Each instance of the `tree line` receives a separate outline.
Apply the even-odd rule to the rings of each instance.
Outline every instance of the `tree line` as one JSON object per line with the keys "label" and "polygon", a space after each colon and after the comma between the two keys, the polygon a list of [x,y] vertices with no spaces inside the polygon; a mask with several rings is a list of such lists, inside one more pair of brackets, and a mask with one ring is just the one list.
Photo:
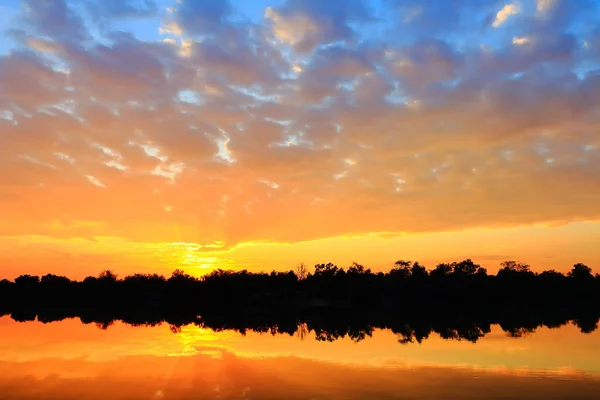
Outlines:
{"label": "tree line", "polygon": [[419,340],[436,331],[443,337],[473,340],[489,332],[490,324],[499,323],[512,335],[544,325],[554,327],[573,320],[583,332],[590,332],[596,329],[600,312],[600,277],[584,264],[577,264],[566,274],[552,270],[536,273],[526,264],[514,261],[504,261],[496,275],[488,274],[485,268],[468,259],[459,262],[443,263],[430,270],[417,262],[399,260],[389,272],[375,272],[355,262],[346,269],[331,263],[315,265],[313,272],[301,264],[293,270],[282,272],[260,272],[217,270],[198,278],[176,269],[169,278],[156,274],[134,274],[121,279],[111,271],[104,271],[97,276],[74,281],[66,277],[49,274],[44,276],[22,275],[12,281],[0,280],[0,315],[9,315],[17,321],[40,320],[44,323],[78,316],[83,322],[93,322],[102,327],[109,326],[115,319],[136,325],[154,325],[167,321],[176,332],[180,327],[191,323],[216,330],[229,329],[293,333],[305,325],[324,341],[348,335],[353,338],[365,337],[375,328],[388,328],[402,335],[404,341]]}

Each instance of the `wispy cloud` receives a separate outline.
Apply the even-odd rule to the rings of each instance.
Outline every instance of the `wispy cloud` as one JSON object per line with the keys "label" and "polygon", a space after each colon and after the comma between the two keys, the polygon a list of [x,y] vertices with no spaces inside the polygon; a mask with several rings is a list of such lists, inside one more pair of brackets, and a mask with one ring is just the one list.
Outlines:
{"label": "wispy cloud", "polygon": [[519,5],[515,4],[506,4],[502,9],[497,12],[495,19],[492,26],[496,28],[500,26],[506,22],[510,17],[519,13],[520,9]]}

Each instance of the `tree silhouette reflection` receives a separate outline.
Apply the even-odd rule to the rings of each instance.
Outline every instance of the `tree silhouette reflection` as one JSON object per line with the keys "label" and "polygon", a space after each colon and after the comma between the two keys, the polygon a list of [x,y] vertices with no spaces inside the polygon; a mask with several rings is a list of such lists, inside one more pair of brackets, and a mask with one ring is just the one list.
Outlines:
{"label": "tree silhouette reflection", "polygon": [[397,334],[399,343],[421,343],[434,333],[445,339],[475,342],[489,333],[492,325],[497,324],[511,337],[522,337],[533,333],[540,327],[556,328],[572,322],[585,334],[597,330],[600,313],[600,277],[583,264],[576,264],[568,275],[553,271],[533,272],[527,264],[506,260],[496,275],[489,275],[484,268],[468,260],[438,265],[430,271],[417,262],[397,261],[391,271],[375,273],[355,262],[346,270],[331,263],[316,265],[312,274],[303,265],[295,271],[263,273],[218,270],[197,279],[177,269],[169,278],[154,274],[136,274],[120,279],[110,271],[78,281],[50,274],[42,277],[23,275],[12,281],[0,280],[0,315],[9,315],[18,322],[37,320],[44,323],[78,317],[85,324],[94,323],[101,329],[107,329],[117,320],[133,326],[155,326],[166,323],[174,333],[180,332],[182,327],[190,324],[216,331],[233,330],[243,334],[249,331],[265,333],[295,335],[304,339],[311,332],[318,341],[334,341],[345,337],[358,342],[370,337],[375,329],[389,329]]}

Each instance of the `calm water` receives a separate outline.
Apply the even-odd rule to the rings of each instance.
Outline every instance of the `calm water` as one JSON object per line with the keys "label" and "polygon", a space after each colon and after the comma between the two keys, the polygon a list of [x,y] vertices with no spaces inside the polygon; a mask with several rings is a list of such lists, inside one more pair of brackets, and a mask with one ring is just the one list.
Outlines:
{"label": "calm water", "polygon": [[36,322],[18,323],[5,316],[0,321],[0,398],[9,399],[354,399],[600,399],[600,331],[584,335],[574,326],[568,325],[558,329],[539,328],[536,333],[520,338],[509,338],[498,326],[476,343],[442,339],[434,334],[422,343],[400,344],[396,335],[389,331],[375,331],[372,337],[358,343],[345,339],[332,342],[318,342],[310,332],[305,337],[249,333],[244,336],[232,331],[218,332],[187,326],[178,333],[171,332],[168,325],[146,328],[137,328],[118,323],[103,331],[93,324],[85,325],[76,319],[46,324]]}

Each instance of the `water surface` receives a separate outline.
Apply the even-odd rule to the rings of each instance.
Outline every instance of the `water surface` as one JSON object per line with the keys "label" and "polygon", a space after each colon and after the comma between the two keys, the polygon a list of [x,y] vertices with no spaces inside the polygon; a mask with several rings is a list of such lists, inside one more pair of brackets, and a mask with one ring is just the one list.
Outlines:
{"label": "water surface", "polygon": [[191,325],[185,326],[176,334],[165,324],[153,327],[134,327],[118,322],[103,331],[94,324],[83,324],[76,318],[45,324],[38,321],[19,323],[5,316],[0,320],[0,397],[10,399],[357,399],[600,399],[600,332],[582,334],[576,326],[570,324],[556,329],[543,328],[519,338],[510,337],[497,325],[492,326],[491,332],[475,342],[442,339],[435,333],[422,342],[401,344],[397,335],[388,330],[376,330],[364,340],[356,342],[347,337],[332,342],[315,340],[314,332],[289,335],[226,331],[217,332]]}

